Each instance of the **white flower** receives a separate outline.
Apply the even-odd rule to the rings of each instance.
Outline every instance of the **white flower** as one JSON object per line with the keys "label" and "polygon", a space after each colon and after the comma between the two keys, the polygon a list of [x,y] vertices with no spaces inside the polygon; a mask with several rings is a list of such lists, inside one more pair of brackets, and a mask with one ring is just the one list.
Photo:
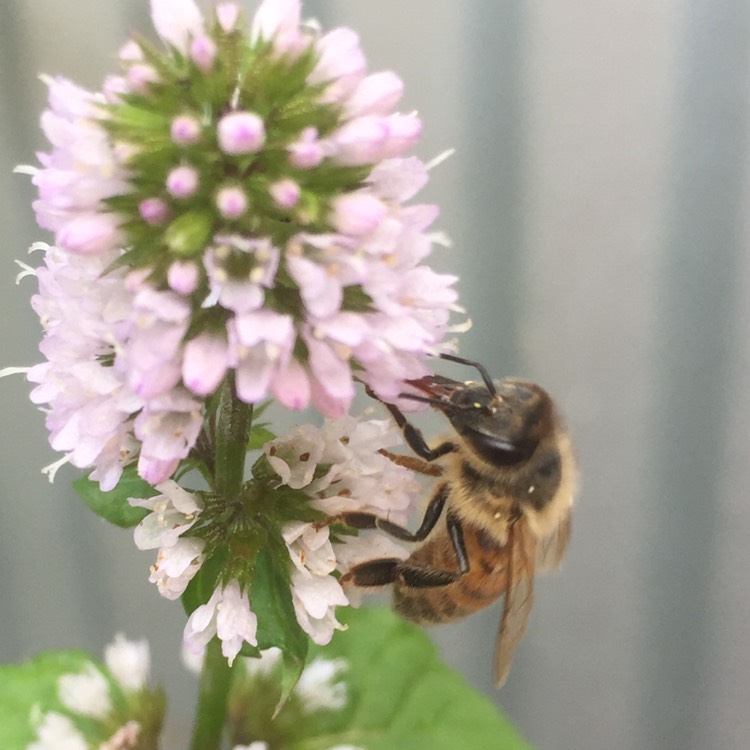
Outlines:
{"label": "white flower", "polygon": [[163,597],[172,600],[179,598],[185,591],[189,583],[200,568],[204,560],[205,541],[196,537],[178,539],[172,547],[164,547],[159,550],[155,564],[151,568],[149,581],[156,584],[159,592]]}
{"label": "white flower", "polygon": [[26,750],[89,750],[89,744],[69,717],[56,712],[45,713],[37,727],[37,739],[27,746]]}
{"label": "white flower", "polygon": [[346,683],[338,679],[348,667],[348,662],[344,659],[325,659],[317,657],[305,668],[295,688],[295,693],[302,701],[306,710],[310,712],[325,710],[340,710],[347,704],[347,690]]}
{"label": "white flower", "polygon": [[182,538],[182,534],[188,530],[197,522],[202,506],[198,498],[170,479],[156,486],[162,494],[146,499],[130,499],[130,505],[147,508],[152,512],[143,519],[134,530],[134,541],[140,550],[159,548],[155,565],[151,569],[150,581],[156,583],[161,595],[169,599],[175,599],[181,596],[188,584],[203,563],[204,540],[196,537]]}
{"label": "white flower", "polygon": [[232,580],[224,588],[218,586],[207,603],[196,608],[189,618],[184,631],[183,638],[186,649],[194,653],[202,651],[215,634],[222,641],[222,652],[231,664],[241,649],[243,642],[256,646],[257,618],[251,610],[247,594],[241,590],[237,580]]}
{"label": "white flower", "polygon": [[105,649],[105,663],[111,674],[127,692],[137,692],[143,689],[148,682],[150,671],[150,652],[148,643],[145,639],[138,641],[128,641],[123,634],[117,633],[113,642],[107,645]]}
{"label": "white flower", "polygon": [[282,650],[276,647],[261,650],[260,657],[245,659],[242,663],[247,674],[252,676],[265,675],[270,674],[281,660],[282,656]]}
{"label": "white flower", "polygon": [[130,503],[134,506],[148,508],[151,512],[136,527],[134,533],[135,542],[139,549],[153,549],[159,547],[173,547],[181,535],[194,525],[202,508],[201,501],[171,479],[156,485],[156,489],[162,494],[144,499],[131,498]]}
{"label": "white flower", "polygon": [[[305,425],[294,428],[285,436],[269,442],[264,449],[267,460],[279,477],[280,483],[307,493],[316,508],[331,515],[353,510],[374,513],[398,523],[406,523],[409,513],[422,493],[422,487],[409,470],[393,462],[379,451],[401,443],[401,435],[392,423],[386,420],[361,421],[348,415],[338,420],[327,420],[322,428]],[[359,534],[334,545],[330,541],[328,527],[304,522],[291,522],[284,527],[283,534],[294,567],[291,578],[293,603],[299,625],[319,644],[326,644],[340,625],[335,616],[335,608],[350,602],[333,573],[337,569],[344,572],[352,565],[373,557],[383,556],[405,558],[409,551],[380,533]],[[316,471],[322,464],[328,470],[316,477]]]}
{"label": "white flower", "polygon": [[75,713],[98,719],[104,719],[113,709],[107,679],[93,664],[87,664],[83,671],[77,674],[66,674],[61,676],[58,681],[58,691],[59,697],[64,706]]}

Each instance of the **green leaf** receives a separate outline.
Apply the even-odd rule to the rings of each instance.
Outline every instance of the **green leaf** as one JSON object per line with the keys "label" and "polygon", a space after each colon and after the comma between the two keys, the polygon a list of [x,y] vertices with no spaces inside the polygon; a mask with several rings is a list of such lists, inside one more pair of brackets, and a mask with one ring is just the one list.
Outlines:
{"label": "green leaf", "polygon": [[204,561],[197,573],[191,580],[181,598],[183,607],[189,616],[199,606],[207,603],[214,591],[221,581],[221,576],[226,565],[228,552],[224,544],[210,557]]}
{"label": "green leaf", "polygon": [[319,742],[317,734],[293,746],[299,750],[318,750],[338,744],[362,745],[371,750],[454,750],[458,748],[480,748],[488,750],[528,750],[528,746],[489,700],[471,688],[463,677],[440,661],[435,647],[422,629],[401,619],[387,609],[347,609],[340,618],[349,628],[337,633],[328,647],[314,647],[312,655],[328,659],[343,658],[350,662],[346,677],[350,693],[349,710],[325,716],[326,726],[314,730],[326,730],[330,736]]}
{"label": "green leaf", "polygon": [[150,512],[146,509],[132,506],[128,503],[129,498],[137,498],[141,499],[155,496],[159,493],[155,488],[139,477],[135,466],[130,466],[125,468],[119,482],[115,488],[106,492],[101,490],[98,483],[86,476],[74,481],[73,486],[76,492],[86,505],[98,515],[114,524],[123,528],[129,528],[135,526]]}
{"label": "green leaf", "polygon": [[21,664],[0,666],[0,746],[5,750],[23,750],[36,738],[36,731],[31,719],[32,708],[38,706],[41,713],[52,710],[58,711],[62,709],[58,696],[57,681],[62,674],[81,672],[86,664],[91,662],[91,658],[84,653],[76,651],[60,651],[41,654],[32,660]]}
{"label": "green leaf", "polygon": [[248,450],[259,450],[263,448],[265,444],[275,439],[276,435],[264,425],[258,424],[253,426],[248,443]]}
{"label": "green leaf", "polygon": [[280,694],[277,705],[277,712],[287,700],[303,671],[309,645],[308,637],[298,624],[292,600],[289,580],[286,572],[289,566],[287,549],[279,550],[274,554],[270,545],[258,553],[250,598],[253,609],[258,619],[257,639],[259,648],[264,649],[276,646],[282,650],[283,667]]}
{"label": "green leaf", "polygon": [[529,746],[489,700],[471,688],[463,677],[440,661],[435,647],[422,629],[401,619],[387,609],[342,609],[336,614],[347,629],[336,633],[330,645],[311,647],[310,659],[342,660],[347,667],[335,680],[345,683],[348,698],[344,708],[307,708],[304,696],[293,691],[288,702],[275,720],[271,720],[272,704],[269,693],[274,691],[273,673],[250,674],[244,685],[238,685],[234,705],[254,706],[254,711],[242,711],[233,738],[237,744],[259,739],[288,750],[325,750],[338,745],[362,747],[372,750],[453,750],[460,748],[491,750],[529,750]]}

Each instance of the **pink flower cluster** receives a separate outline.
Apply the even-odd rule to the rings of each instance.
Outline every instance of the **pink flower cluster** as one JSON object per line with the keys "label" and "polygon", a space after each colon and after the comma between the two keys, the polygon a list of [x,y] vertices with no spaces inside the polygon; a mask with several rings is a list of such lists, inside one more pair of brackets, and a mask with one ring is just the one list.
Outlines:
{"label": "pink flower cluster", "polygon": [[[306,82],[321,104],[340,114],[337,126],[325,133],[305,126],[286,144],[287,166],[267,179],[268,211],[280,213],[291,228],[283,238],[251,232],[244,223],[260,203],[254,182],[217,184],[212,217],[193,221],[195,211],[178,214],[202,188],[203,174],[183,159],[165,174],[163,190],[141,198],[132,217],[110,209],[111,201],[134,192],[133,155],[140,153],[136,144],[120,141],[106,128],[124,93],[149,92],[160,76],[133,41],[120,52],[125,74],[108,78],[103,93],[90,93],[61,78],[47,78],[50,105],[41,122],[52,148],[31,171],[40,196],[34,204],[39,224],[55,233],[56,246],[48,250],[35,303],[46,330],[42,350],[48,361],[34,368],[29,378],[38,385],[33,399],[47,410],[52,444],[77,466],[93,468],[106,489],[116,483],[121,467],[138,457],[140,474],[154,484],[168,478],[191,448],[200,430],[203,402],[233,370],[238,398],[252,404],[271,396],[292,410],[312,405],[328,417],[345,414],[355,393],[353,371],[385,400],[397,397],[405,380],[427,374],[424,358],[443,348],[451,310],[457,310],[453,276],[437,274],[424,264],[438,236],[428,231],[438,213],[433,205],[408,204],[427,181],[427,169],[419,159],[402,155],[418,138],[422,124],[415,115],[393,112],[404,86],[393,72],[368,74],[356,33],[344,27],[318,37],[300,23],[299,0],[263,0],[252,21],[246,44],[270,45],[272,55],[291,64],[303,54],[313,54],[315,62]],[[152,0],[152,18],[163,41],[194,64],[194,75],[208,77],[217,69],[221,34],[240,33],[241,10],[230,2],[216,7],[214,31],[191,0]],[[200,149],[209,141],[218,145],[220,160],[261,158],[267,143],[278,149],[280,136],[257,113],[238,108],[209,122],[187,113],[165,119],[164,139],[178,149]],[[309,187],[320,169],[365,169],[359,187],[323,199]],[[141,222],[145,231],[163,232],[151,261],[128,267],[128,228]],[[195,236],[208,227],[206,241],[195,250]],[[313,222],[311,206],[326,208]]]}

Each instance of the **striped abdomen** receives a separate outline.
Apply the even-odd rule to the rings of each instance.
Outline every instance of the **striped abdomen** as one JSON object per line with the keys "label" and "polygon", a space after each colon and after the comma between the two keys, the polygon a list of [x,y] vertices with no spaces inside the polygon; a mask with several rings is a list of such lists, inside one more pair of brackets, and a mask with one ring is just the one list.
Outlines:
{"label": "striped abdomen", "polygon": [[[507,549],[499,546],[496,541],[481,529],[464,524],[463,533],[470,570],[455,582],[444,586],[418,588],[405,585],[397,580],[393,588],[393,606],[402,616],[419,624],[441,623],[459,619],[491,604],[506,592],[507,584]],[[456,572],[458,567],[455,553],[445,530],[441,528],[411,554],[408,562],[427,568]]]}

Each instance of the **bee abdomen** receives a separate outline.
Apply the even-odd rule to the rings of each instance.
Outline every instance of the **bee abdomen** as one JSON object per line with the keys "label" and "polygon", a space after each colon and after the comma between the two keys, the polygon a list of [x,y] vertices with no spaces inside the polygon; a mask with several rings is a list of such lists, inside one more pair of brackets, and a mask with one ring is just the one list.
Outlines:
{"label": "bee abdomen", "polygon": [[[406,618],[419,624],[431,624],[448,622],[460,619],[488,606],[498,599],[505,589],[506,573],[504,566],[498,566],[492,554],[476,554],[478,543],[474,538],[467,538],[468,546],[475,554],[470,554],[470,570],[454,582],[443,586],[427,587],[413,587],[396,580],[393,589],[393,608]],[[409,563],[430,569],[457,571],[458,567],[455,555],[446,539],[430,540],[409,557]]]}

